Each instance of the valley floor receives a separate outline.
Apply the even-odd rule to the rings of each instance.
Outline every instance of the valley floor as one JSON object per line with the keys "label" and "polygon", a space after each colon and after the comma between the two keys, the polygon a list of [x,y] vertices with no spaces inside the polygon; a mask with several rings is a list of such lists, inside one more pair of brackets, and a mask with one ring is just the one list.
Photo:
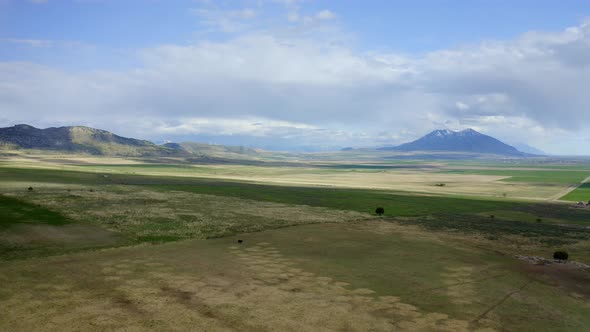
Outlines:
{"label": "valley floor", "polygon": [[[208,177],[213,172],[254,172],[280,178],[293,169],[211,165],[200,167],[144,163],[134,166],[107,165],[40,161],[35,165],[5,160],[0,166],[0,331],[184,331],[188,330],[229,331],[394,331],[585,331],[590,324],[590,270],[582,264],[590,264],[590,210],[572,208],[570,204],[518,200],[513,197],[483,198],[331,186],[305,186],[265,184]],[[400,171],[344,166],[327,169],[316,166],[303,171],[328,180],[342,174],[370,182]],[[577,172],[526,170],[511,177],[515,184],[550,176],[556,185],[580,180]],[[555,250],[566,250],[574,263],[536,265],[517,259],[516,255],[551,257]],[[502,176],[515,170],[451,169],[435,171],[460,176]],[[376,206],[385,208],[384,216],[374,216]],[[411,170],[427,175],[433,170]],[[473,181],[469,185],[477,188],[481,182]]]}

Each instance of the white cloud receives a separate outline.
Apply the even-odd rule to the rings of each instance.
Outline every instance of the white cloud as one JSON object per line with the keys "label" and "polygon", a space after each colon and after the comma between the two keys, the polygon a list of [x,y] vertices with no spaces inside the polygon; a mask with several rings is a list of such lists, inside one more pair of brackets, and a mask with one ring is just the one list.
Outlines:
{"label": "white cloud", "polygon": [[323,10],[319,12],[318,11],[315,15],[315,18],[321,20],[328,20],[333,19],[337,16],[334,13],[329,10]]}
{"label": "white cloud", "polygon": [[298,16],[300,14],[294,15],[289,15],[288,18],[291,22],[297,21],[301,22],[306,25],[310,25],[317,24],[324,21],[328,21],[332,20],[336,18],[335,14],[329,10],[323,10],[311,15]]}
{"label": "white cloud", "polygon": [[262,137],[273,137],[281,134],[283,135],[287,134],[291,135],[295,131],[301,131],[305,132],[319,129],[317,127],[301,123],[297,123],[258,118],[249,118],[245,119],[235,118],[231,119],[210,117],[212,118],[189,118],[183,119],[177,124],[168,124],[164,123],[155,128],[156,132],[175,135],[187,134],[204,135],[248,135]]}
{"label": "white cloud", "polygon": [[257,15],[257,11],[250,8],[246,8],[238,10],[225,10],[213,8],[197,8],[191,10],[192,14],[198,17],[200,23],[211,31],[221,31],[227,33],[232,33],[243,32],[251,28],[255,22],[252,21]]}
{"label": "white cloud", "polygon": [[[589,136],[590,128],[590,96],[587,92],[590,78],[590,25],[583,23],[576,27],[554,33],[527,33],[513,40],[488,42],[414,56],[392,53],[362,53],[314,36],[298,35],[279,35],[263,31],[242,34],[224,41],[203,41],[190,45],[164,45],[140,51],[142,66],[129,71],[71,72],[28,63],[0,63],[0,109],[4,123],[29,122],[36,124],[55,124],[57,119],[68,119],[69,123],[91,124],[140,137],[156,138],[160,135],[248,135],[266,139],[269,143],[279,138],[288,144],[336,142],[341,145],[393,144],[413,138],[438,127],[458,129],[472,127],[507,140],[526,142],[555,153],[567,153],[567,141]],[[558,151],[552,140],[561,141],[566,150]],[[203,17],[217,18],[210,11],[196,13]],[[234,16],[240,20],[249,20],[242,12]],[[224,18],[233,15],[224,11]]]}
{"label": "white cloud", "polygon": [[455,104],[457,108],[458,109],[462,111],[465,111],[470,109],[470,106],[460,101],[456,102]]}

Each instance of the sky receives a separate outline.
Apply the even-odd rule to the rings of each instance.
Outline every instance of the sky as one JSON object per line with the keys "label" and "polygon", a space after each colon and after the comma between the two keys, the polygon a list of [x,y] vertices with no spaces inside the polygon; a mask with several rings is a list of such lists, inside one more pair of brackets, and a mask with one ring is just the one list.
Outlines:
{"label": "sky", "polygon": [[469,127],[512,144],[524,143],[556,155],[590,155],[590,0],[429,0],[362,0],[218,0],[0,0],[0,127],[24,123],[39,127],[84,125],[112,131],[120,135],[156,141],[189,141],[302,151],[394,145],[410,141],[436,129],[462,130]]}

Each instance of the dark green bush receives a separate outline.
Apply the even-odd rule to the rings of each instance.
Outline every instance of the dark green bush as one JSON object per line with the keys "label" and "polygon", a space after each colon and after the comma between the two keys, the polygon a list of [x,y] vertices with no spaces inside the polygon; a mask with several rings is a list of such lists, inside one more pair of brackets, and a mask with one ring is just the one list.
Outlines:
{"label": "dark green bush", "polygon": [[382,207],[378,207],[377,209],[376,207],[375,213],[378,215],[383,215],[384,213],[384,208]]}
{"label": "dark green bush", "polygon": [[553,254],[553,258],[559,260],[567,260],[569,256],[567,252],[563,251],[557,251]]}

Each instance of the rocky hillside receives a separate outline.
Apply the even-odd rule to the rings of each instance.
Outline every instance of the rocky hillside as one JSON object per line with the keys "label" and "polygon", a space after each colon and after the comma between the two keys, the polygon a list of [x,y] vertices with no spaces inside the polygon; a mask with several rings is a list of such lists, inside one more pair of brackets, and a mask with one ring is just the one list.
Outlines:
{"label": "rocky hillside", "polygon": [[0,129],[0,146],[18,149],[32,149],[84,153],[98,155],[141,156],[171,155],[178,154],[177,150],[168,147],[160,146],[148,141],[129,138],[119,136],[107,131],[81,126],[55,127],[44,129],[40,129],[28,125],[23,124]]}

